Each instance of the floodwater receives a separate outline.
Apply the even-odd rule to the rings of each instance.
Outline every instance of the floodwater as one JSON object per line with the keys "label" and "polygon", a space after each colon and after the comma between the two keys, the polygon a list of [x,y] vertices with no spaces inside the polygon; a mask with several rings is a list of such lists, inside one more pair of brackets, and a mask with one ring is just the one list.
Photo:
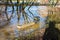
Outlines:
{"label": "floodwater", "polygon": [[[23,25],[24,24],[24,20],[22,16],[21,16],[18,24],[17,11],[16,10],[17,9],[16,6],[14,6],[14,12],[13,12],[13,16],[9,23],[8,23],[9,24],[0,29],[0,40],[5,40],[6,39],[11,40],[7,38],[13,38],[13,37],[18,37],[20,34],[19,34],[20,32],[18,32],[18,30],[17,30],[17,26],[19,24],[19,25]],[[33,6],[29,10],[27,10],[29,6],[28,6],[25,8],[25,13],[27,13],[30,17],[29,18],[30,18],[31,22],[33,22],[33,19],[35,16],[39,16],[40,18],[39,19],[40,19],[41,26],[40,27],[43,28],[45,24],[46,17],[45,18],[41,16],[40,16],[40,13],[38,12],[38,6]],[[12,14],[12,7],[10,6],[7,7],[7,13],[8,13],[8,15],[10,17],[11,14]],[[30,14],[30,12],[33,13],[34,17],[32,16],[32,14]],[[20,12],[18,11],[18,14],[20,14]],[[22,15],[22,12],[21,12],[21,15]],[[24,33],[20,35],[23,35]],[[43,11],[44,9],[42,9]],[[9,36],[8,34],[10,34]],[[29,10],[31,10],[29,11]],[[31,18],[31,17],[33,17]],[[6,34],[6,33],[8,33]],[[42,7],[42,6],[41,6]],[[43,24],[43,25],[42,24]],[[6,36],[7,35],[7,36]]]}

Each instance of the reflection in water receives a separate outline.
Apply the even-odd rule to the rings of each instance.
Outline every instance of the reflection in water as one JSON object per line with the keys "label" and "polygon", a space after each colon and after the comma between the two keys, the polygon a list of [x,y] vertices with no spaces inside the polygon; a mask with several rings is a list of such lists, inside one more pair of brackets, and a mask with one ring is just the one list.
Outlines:
{"label": "reflection in water", "polygon": [[[10,23],[9,23],[10,25],[7,25],[7,27],[5,29],[7,29],[8,31],[12,30],[11,31],[13,31],[14,34],[14,37],[18,37],[21,34],[22,36],[24,33],[32,33],[30,31],[32,31],[33,32],[33,29],[30,29],[30,31],[26,31],[26,30],[24,31],[23,32],[22,31],[20,32],[17,30],[16,26],[17,26],[17,24],[22,25],[25,24],[27,22],[28,23],[28,22],[34,22],[34,17],[39,16],[40,17],[40,15],[38,14],[38,12],[37,12],[37,7],[36,6],[33,6],[29,10],[27,10],[30,7],[28,6],[24,10],[21,10],[19,9],[19,6],[17,7],[17,6],[14,6],[14,10],[13,11],[11,6],[7,6],[7,10],[6,10],[6,13],[5,13],[8,18],[6,18],[10,20]],[[41,19],[39,18],[40,20],[43,20],[42,18]],[[10,30],[8,30],[9,28]],[[21,11],[23,11],[21,12]],[[22,32],[22,34],[21,33]],[[45,21],[45,20],[44,20]],[[10,32],[9,32],[10,33]],[[12,33],[11,33],[12,34]],[[20,34],[19,33],[20,33]]]}

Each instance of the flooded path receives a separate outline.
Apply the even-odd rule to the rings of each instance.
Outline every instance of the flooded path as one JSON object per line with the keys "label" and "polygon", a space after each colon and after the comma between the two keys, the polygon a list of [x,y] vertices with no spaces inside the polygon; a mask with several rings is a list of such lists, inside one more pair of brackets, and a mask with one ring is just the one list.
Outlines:
{"label": "flooded path", "polygon": [[[23,34],[22,34],[18,31],[17,27],[18,23],[19,25],[23,25],[24,24],[24,20],[23,16],[20,17],[19,24],[18,21],[16,8],[16,5],[14,8],[13,16],[9,23],[7,24],[9,25],[7,25],[2,28],[0,28],[0,39],[2,40],[6,40],[4,39],[8,40],[12,40],[12,38],[19,37],[19,35],[23,35],[25,33],[23,32],[22,31]],[[39,17],[41,24],[43,24],[45,20],[42,16],[39,15],[38,11],[38,7],[37,6],[33,6],[29,9],[30,11],[27,10],[29,6],[28,5],[25,9],[25,13],[27,13],[31,21],[29,22],[33,22],[33,20],[35,16],[39,16],[40,18]],[[9,18],[11,16],[12,12],[12,7],[8,6],[7,10],[8,16]],[[22,15],[22,12],[20,13],[19,12],[18,10],[19,15],[20,14]],[[44,26],[40,25],[41,28]],[[33,13],[34,17],[32,16]],[[31,12],[32,14],[30,14]],[[43,19],[43,23],[42,21]],[[41,9],[40,8],[40,10],[41,10]],[[28,21],[29,21],[29,20],[28,19]],[[44,24],[44,25],[45,25],[46,24]],[[30,31],[29,32],[30,34]],[[34,32],[34,31],[33,30],[33,32]]]}

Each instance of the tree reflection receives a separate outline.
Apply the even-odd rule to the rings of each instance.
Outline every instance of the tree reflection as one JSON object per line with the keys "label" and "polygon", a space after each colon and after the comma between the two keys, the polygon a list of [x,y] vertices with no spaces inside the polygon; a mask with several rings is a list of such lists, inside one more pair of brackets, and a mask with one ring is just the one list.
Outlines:
{"label": "tree reflection", "polygon": [[[22,17],[23,15],[24,22],[28,23],[30,20],[29,16],[31,15],[29,15],[24,11],[25,7],[29,4],[24,3],[24,0],[22,0],[22,5],[21,3],[19,7],[18,4],[19,6],[19,4],[18,0],[17,1],[17,5],[18,3],[17,7],[17,11],[18,21],[19,22],[21,14],[22,11]],[[32,12],[28,11],[31,12],[29,13],[33,15],[31,16],[34,16]],[[29,11],[29,9],[32,5],[28,8]],[[18,12],[19,10],[20,12],[19,14]]]}
{"label": "tree reflection", "polygon": [[8,9],[9,0],[7,0],[6,3],[5,8],[5,12],[7,20],[11,20],[11,18],[13,14],[14,10],[14,6],[13,5],[12,0],[10,0],[10,2],[12,5],[12,13],[10,18],[8,18],[7,7]]}
{"label": "tree reflection", "polygon": [[[34,3],[33,2],[31,3],[32,2],[26,1],[27,3],[24,2],[24,0],[22,0],[22,3],[19,2],[21,0],[16,0],[18,2],[15,4],[12,2],[12,0],[6,0],[6,4],[5,4],[5,15],[6,15],[7,21],[10,21],[12,18],[15,10],[17,13],[18,24],[21,18],[20,18],[22,16],[24,20],[24,22],[28,23],[31,22],[31,19],[33,19],[32,16],[34,17],[34,14],[29,10],[31,8],[31,6],[33,6]],[[12,7],[12,13],[11,16],[9,17],[9,14],[8,14],[7,9],[8,9],[8,6]],[[25,12],[25,8],[26,8],[26,6],[28,6],[29,5],[29,8],[27,9],[29,11],[29,14]],[[16,7],[16,10],[14,9],[14,6]],[[29,14],[32,14],[32,16],[30,15]],[[21,15],[22,14],[22,15]],[[30,18],[31,18],[31,19]]]}

